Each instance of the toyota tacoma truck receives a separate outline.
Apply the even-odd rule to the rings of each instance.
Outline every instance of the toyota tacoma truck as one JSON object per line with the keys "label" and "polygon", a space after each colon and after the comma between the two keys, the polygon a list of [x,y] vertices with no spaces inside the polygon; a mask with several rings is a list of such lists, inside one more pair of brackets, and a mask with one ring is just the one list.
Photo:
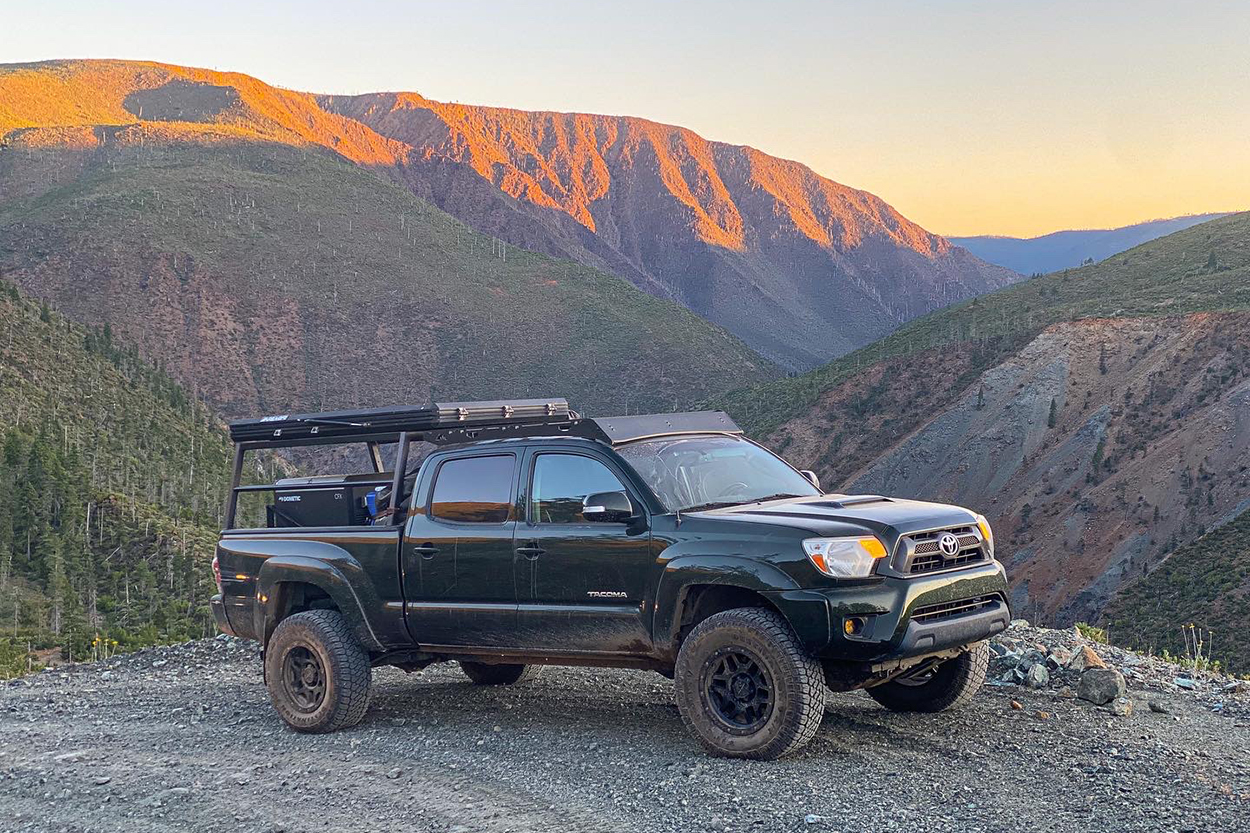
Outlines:
{"label": "toyota tacoma truck", "polygon": [[[412,672],[438,662],[456,662],[472,684],[517,686],[550,665],[608,666],[656,671],[672,679],[682,721],[708,751],[723,756],[774,759],[804,746],[820,727],[827,691],[861,690],[891,710],[936,712],[961,704],[982,686],[988,664],[987,638],[1009,626],[1007,587],[987,519],[965,508],[882,496],[823,494],[813,473],[798,470],[748,437],[721,411],[583,419],[562,400],[521,400],[274,416],[232,423],[234,476],[213,568],[220,592],[210,603],[220,630],[261,643],[265,683],[277,713],[293,730],[324,733],[357,724],[368,709],[372,668],[390,665]],[[274,464],[244,462],[248,455],[280,456],[292,471],[325,445],[346,446],[328,459],[359,462],[360,472],[249,482]]]}

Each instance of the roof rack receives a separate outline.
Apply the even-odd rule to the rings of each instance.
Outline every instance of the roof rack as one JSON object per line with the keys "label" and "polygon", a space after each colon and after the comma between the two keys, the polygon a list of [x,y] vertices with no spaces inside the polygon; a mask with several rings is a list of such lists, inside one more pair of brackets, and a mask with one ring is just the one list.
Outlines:
{"label": "roof rack", "polygon": [[519,400],[437,403],[423,406],[277,415],[232,422],[229,427],[231,439],[236,443],[253,448],[300,446],[350,441],[395,442],[405,433],[413,440],[422,439],[429,442],[459,442],[483,439],[478,434],[512,436],[519,427],[553,427],[586,422],[561,399],[527,399]]}

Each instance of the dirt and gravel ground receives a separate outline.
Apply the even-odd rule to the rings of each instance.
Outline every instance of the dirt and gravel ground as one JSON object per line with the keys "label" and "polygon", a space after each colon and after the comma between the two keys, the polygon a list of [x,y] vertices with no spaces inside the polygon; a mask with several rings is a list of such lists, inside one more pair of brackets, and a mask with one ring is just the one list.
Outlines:
{"label": "dirt and gravel ground", "polygon": [[798,831],[1065,831],[1250,831],[1250,698],[1208,682],[1192,693],[1157,675],[1129,682],[1135,714],[1121,718],[1055,689],[989,685],[964,710],[940,715],[889,714],[861,693],[831,695],[820,735],[795,757],[768,763],[708,758],[682,728],[667,680],[653,673],[552,668],[534,684],[514,688],[476,688],[453,666],[437,666],[412,677],[393,669],[376,671],[374,704],[361,726],[329,736],[303,736],[285,729],[269,706],[255,646],[223,637],[35,675],[0,687],[0,830],[25,831],[442,831]]}

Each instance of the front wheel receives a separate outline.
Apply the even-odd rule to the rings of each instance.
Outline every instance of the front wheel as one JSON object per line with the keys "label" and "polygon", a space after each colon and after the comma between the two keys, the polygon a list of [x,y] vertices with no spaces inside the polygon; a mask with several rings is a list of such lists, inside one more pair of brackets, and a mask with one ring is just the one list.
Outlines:
{"label": "front wheel", "polygon": [[927,712],[940,712],[964,703],[974,695],[985,682],[989,659],[988,642],[979,642],[956,657],[914,675],[904,675],[889,682],[866,689],[868,694],[880,704],[894,711]]}
{"label": "front wheel", "polygon": [[301,732],[324,733],[355,725],[361,720],[368,708],[371,680],[371,668],[368,654],[356,641],[349,626],[338,611],[316,610],[297,613],[282,620],[274,631],[265,651],[266,682],[275,710],[288,725]]}
{"label": "front wheel", "polygon": [[714,614],[699,624],[680,645],[675,672],[675,695],[683,722],[708,751],[720,756],[772,760],[794,751],[809,742],[819,728],[825,706],[825,688],[820,664],[806,655],[786,621],[774,611],[756,608],[741,608]]}

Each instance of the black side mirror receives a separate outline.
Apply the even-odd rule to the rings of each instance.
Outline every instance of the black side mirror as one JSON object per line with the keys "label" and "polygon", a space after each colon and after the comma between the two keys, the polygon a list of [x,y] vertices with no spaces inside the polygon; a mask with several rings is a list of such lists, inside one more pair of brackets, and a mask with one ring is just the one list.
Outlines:
{"label": "black side mirror", "polygon": [[598,522],[627,522],[634,517],[634,509],[628,495],[623,491],[614,491],[590,494],[583,501],[582,515],[587,521]]}
{"label": "black side mirror", "polygon": [[808,470],[801,470],[800,472],[815,488],[820,489],[820,483],[818,475],[814,471]]}

